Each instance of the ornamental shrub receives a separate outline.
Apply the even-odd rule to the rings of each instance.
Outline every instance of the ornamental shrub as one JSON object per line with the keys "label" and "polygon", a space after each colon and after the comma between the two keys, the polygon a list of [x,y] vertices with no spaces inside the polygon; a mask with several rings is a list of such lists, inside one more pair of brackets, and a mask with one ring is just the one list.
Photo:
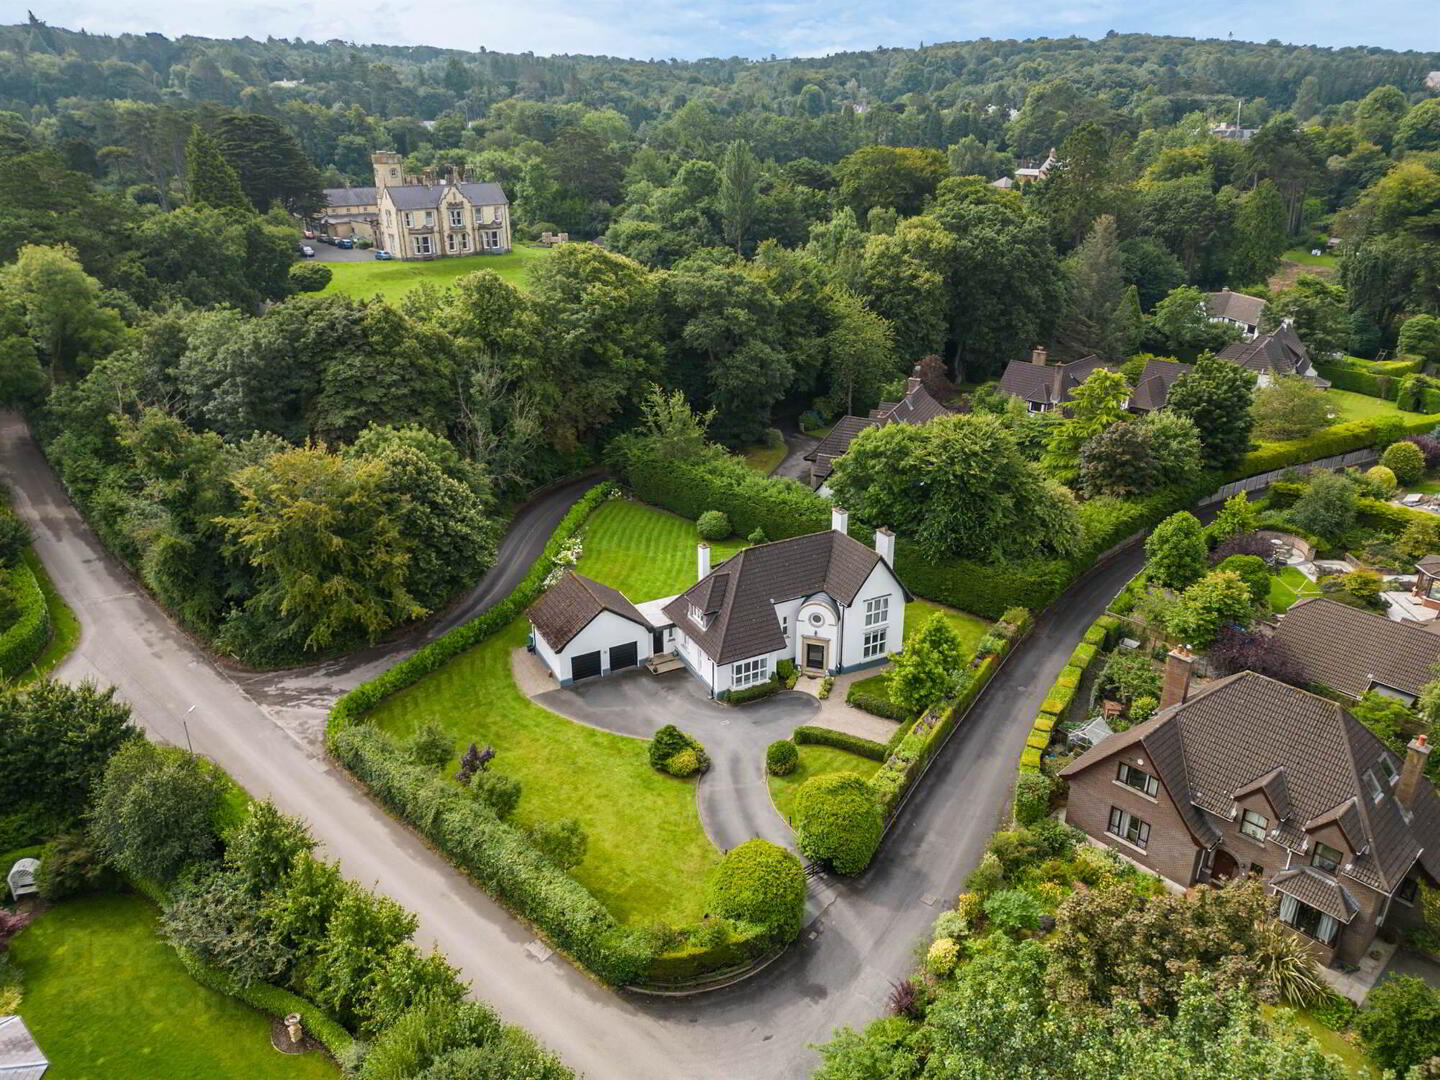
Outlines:
{"label": "ornamental shrub", "polygon": [[953,938],[943,937],[932,943],[926,955],[926,969],[929,974],[939,977],[945,977],[952,973],[959,958],[960,951],[958,943]]}
{"label": "ornamental shrub", "polygon": [[1050,801],[1055,783],[1043,773],[1021,772],[1017,779],[1014,803],[1014,817],[1018,824],[1029,826],[1048,815]]}
{"label": "ornamental shrub", "polygon": [[288,274],[291,290],[296,293],[312,293],[322,291],[332,280],[332,269],[322,264],[306,262],[297,262],[289,268]]}
{"label": "ornamental shrub", "polygon": [[763,528],[758,525],[747,537],[747,542],[752,545],[758,545],[768,543],[768,538]]}
{"label": "ornamental shrub", "polygon": [[813,777],[801,785],[795,800],[794,825],[800,850],[809,858],[827,862],[840,874],[858,874],[869,864],[883,834],[883,822],[869,785],[855,773],[842,772]]}
{"label": "ornamental shrub", "polygon": [[1365,1048],[1379,1067],[1404,1075],[1413,1067],[1440,1053],[1440,993],[1418,978],[1407,976],[1392,976],[1375,987],[1366,1000],[1366,1007],[1356,1016],[1355,1027]]}
{"label": "ornamental shrub", "polygon": [[1400,485],[1409,486],[1420,480],[1423,475],[1425,464],[1424,454],[1418,446],[1410,442],[1396,442],[1387,447],[1381,457],[1381,464],[1392,471]]}
{"label": "ornamental shrub", "polygon": [[765,927],[767,941],[773,945],[787,944],[798,936],[804,924],[806,892],[806,881],[803,865],[793,853],[764,839],[755,838],[739,845],[726,854],[711,876],[707,891],[706,913]]}
{"label": "ornamental shrub", "polygon": [[1378,497],[1386,498],[1395,492],[1398,485],[1398,480],[1393,470],[1383,465],[1376,465],[1365,472],[1364,477]]}
{"label": "ornamental shrub", "polygon": [[779,740],[770,744],[767,750],[766,759],[768,772],[776,776],[784,776],[793,773],[798,766],[798,750],[794,742],[787,740]]}
{"label": "ornamental shrub", "polygon": [[451,758],[453,751],[453,739],[445,729],[432,720],[419,726],[408,744],[407,751],[412,761],[420,765],[437,769],[445,765]]}
{"label": "ornamental shrub", "polygon": [[1046,914],[1044,906],[1036,897],[1025,891],[1014,889],[1004,889],[993,893],[985,900],[984,911],[987,918],[999,929],[1012,932],[1035,929]]}
{"label": "ornamental shrub", "polygon": [[667,759],[662,769],[670,775],[679,778],[687,778],[695,775],[702,771],[701,759],[699,754],[692,748],[686,748]]}
{"label": "ornamental shrub", "polygon": [[1216,566],[1217,570],[1234,572],[1244,581],[1254,601],[1258,603],[1268,596],[1270,581],[1269,567],[1263,559],[1254,555],[1233,555],[1224,559]]}
{"label": "ornamental shrub", "polygon": [[121,879],[109,866],[89,835],[82,831],[60,834],[46,845],[40,857],[40,866],[36,873],[35,883],[44,899],[52,902],[79,895],[116,889],[122,885]]}
{"label": "ornamental shrub", "polygon": [[701,514],[697,520],[696,525],[697,534],[703,539],[709,541],[718,541],[731,536],[732,530],[728,516],[722,511],[710,510]]}
{"label": "ornamental shrub", "polygon": [[[708,766],[708,760],[700,743],[673,725],[665,725],[656,732],[649,743],[649,762],[653,768],[675,775],[692,775]],[[687,750],[695,752],[694,767],[691,772],[678,773],[673,770],[670,764],[673,758]],[[687,759],[678,766],[683,767],[692,763]]]}

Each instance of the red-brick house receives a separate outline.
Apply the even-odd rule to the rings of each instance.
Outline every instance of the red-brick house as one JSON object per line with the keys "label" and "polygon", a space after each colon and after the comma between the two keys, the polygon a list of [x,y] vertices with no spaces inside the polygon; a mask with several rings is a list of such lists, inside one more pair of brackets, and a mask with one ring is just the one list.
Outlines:
{"label": "red-brick house", "polygon": [[1440,800],[1423,772],[1430,748],[1420,736],[1402,761],[1337,703],[1248,671],[1223,679],[1187,700],[1190,656],[1178,651],[1168,660],[1163,708],[1153,719],[1103,740],[1061,772],[1069,783],[1068,821],[1094,839],[1183,888],[1249,873],[1261,877],[1278,900],[1277,917],[1309,940],[1321,962],[1353,964],[1364,956],[1382,926],[1402,930],[1422,924],[1416,883],[1440,880]]}

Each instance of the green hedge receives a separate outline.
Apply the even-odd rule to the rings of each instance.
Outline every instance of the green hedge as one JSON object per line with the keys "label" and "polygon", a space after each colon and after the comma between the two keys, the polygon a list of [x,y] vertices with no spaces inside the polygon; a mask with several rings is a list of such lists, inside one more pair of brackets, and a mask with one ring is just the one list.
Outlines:
{"label": "green hedge", "polygon": [[913,713],[882,695],[856,690],[857,682],[847,692],[846,703],[878,717],[901,721],[913,719]]}
{"label": "green hedge", "polygon": [[771,696],[785,688],[783,681],[777,676],[773,676],[765,682],[738,690],[732,690],[722,691],[717,697],[720,701],[736,706]]}
{"label": "green hedge", "polygon": [[585,493],[568,512],[523,580],[507,597],[473,620],[450,631],[403,661],[341,697],[330,710],[327,726],[327,740],[391,695],[415,683],[461,653],[500,631],[532,604],[543,593],[545,580],[554,566],[554,560],[567,540],[576,532],[598,505],[615,492],[614,484],[602,482]]}
{"label": "green hedge", "polygon": [[707,940],[701,943],[685,942],[653,957],[646,967],[644,985],[663,988],[680,987],[722,974],[727,971],[743,969],[765,952],[769,938],[765,927],[724,921],[722,931],[711,931],[707,937],[722,936],[720,941]]}
{"label": "green hedge", "polygon": [[355,1041],[345,1029],[311,1002],[279,987],[264,983],[254,983],[243,987],[229,974],[206,964],[187,949],[175,947],[180,962],[190,976],[200,985],[241,1001],[263,1013],[280,1018],[292,1013],[300,1013],[304,1031],[323,1044],[333,1057],[339,1058],[349,1053]]}
{"label": "green hedge", "polygon": [[42,653],[49,641],[51,626],[44,594],[34,572],[23,561],[8,570],[0,571],[8,576],[17,596],[19,611],[15,621],[0,634],[0,677],[12,678],[24,672]]}
{"label": "green hedge", "polygon": [[1399,379],[1392,373],[1380,373],[1337,364],[1316,364],[1316,369],[1334,388],[1392,401],[1396,400],[1399,390]]}
{"label": "green hedge", "polygon": [[1418,428],[1411,427],[1419,421],[1412,417],[1403,419],[1398,415],[1349,421],[1334,425],[1306,438],[1277,442],[1264,443],[1247,455],[1242,464],[1228,479],[1239,479],[1369,447],[1382,447],[1408,434],[1429,430],[1433,423],[1427,420]]}
{"label": "green hedge", "polygon": [[887,745],[852,734],[819,727],[803,726],[796,728],[792,735],[792,742],[801,745],[822,745],[847,751],[871,760],[884,761],[889,751]]}
{"label": "green hedge", "polygon": [[707,511],[718,510],[726,514],[736,535],[747,536],[759,527],[771,541],[824,530],[830,526],[830,509],[827,501],[796,480],[764,477],[737,459],[726,458],[698,463],[669,460],[632,460],[626,467],[626,480],[639,498],[694,520]]}
{"label": "green hedge", "polygon": [[[1414,522],[1435,522],[1435,515],[1383,500],[1361,497],[1356,500],[1357,514],[1356,525],[1397,534]],[[1305,483],[1292,481],[1276,481],[1271,485],[1268,500],[1268,509],[1275,511],[1284,510],[1292,505],[1306,489]],[[1331,541],[1306,535],[1280,521],[1275,521],[1275,527],[1285,529],[1322,548],[1328,546]]]}
{"label": "green hedge", "polygon": [[753,838],[729,850],[710,876],[706,897],[706,913],[762,927],[771,944],[784,945],[797,938],[804,924],[807,890],[804,866],[792,852],[765,839]]}
{"label": "green hedge", "polygon": [[605,906],[581,884],[541,854],[522,830],[499,819],[485,801],[474,798],[443,774],[411,763],[387,734],[362,723],[332,733],[331,747],[337,758],[383,803],[412,825],[453,862],[476,879],[486,890],[529,920],[554,944],[606,981],[616,985],[630,984],[643,975],[659,943],[644,931],[621,926]]}

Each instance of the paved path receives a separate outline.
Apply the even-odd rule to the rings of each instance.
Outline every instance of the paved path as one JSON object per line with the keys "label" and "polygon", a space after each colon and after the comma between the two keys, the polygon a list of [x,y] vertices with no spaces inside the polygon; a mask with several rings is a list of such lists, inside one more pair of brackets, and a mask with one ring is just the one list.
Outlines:
{"label": "paved path", "polygon": [[788,477],[807,482],[810,474],[811,463],[804,460],[804,455],[809,453],[819,444],[819,440],[803,433],[787,431],[785,435],[787,454],[771,472],[773,476]]}
{"label": "paved path", "polygon": [[[765,1080],[808,1076],[819,1060],[808,1045],[826,1040],[836,1025],[861,1025],[883,1012],[891,981],[906,976],[915,962],[915,945],[979,860],[989,835],[1006,815],[1015,767],[1035,712],[1084,630],[1142,560],[1134,547],[1079,582],[1014,653],[934,764],[868,872],[859,879],[831,881],[823,914],[783,957],[750,982],[697,998],[655,1000],[611,993],[555,957],[542,965],[524,950],[530,935],[517,921],[359,793],[314,747],[278,722],[177,629],[112,560],[76,513],[17,416],[0,418],[0,468],[20,513],[34,528],[36,550],[84,627],[80,644],[56,675],[114,684],[153,738],[183,745],[188,733],[196,751],[217,761],[243,786],[309,823],[326,857],[339,860],[346,875],[377,887],[419,916],[419,940],[436,943],[504,1018],[523,1025],[592,1080]],[[265,702],[271,686],[262,680],[247,687]]]}
{"label": "paved path", "polygon": [[698,785],[697,797],[700,819],[711,842],[723,852],[757,836],[794,849],[791,832],[772,804],[765,766],[765,750],[771,742],[788,737],[795,727],[812,722],[820,704],[808,695],[790,690],[737,708],[710,700],[700,682],[683,669],[655,677],[640,669],[551,690],[535,696],[537,704],[574,720],[620,734],[647,739],[668,722],[702,742],[713,764]]}

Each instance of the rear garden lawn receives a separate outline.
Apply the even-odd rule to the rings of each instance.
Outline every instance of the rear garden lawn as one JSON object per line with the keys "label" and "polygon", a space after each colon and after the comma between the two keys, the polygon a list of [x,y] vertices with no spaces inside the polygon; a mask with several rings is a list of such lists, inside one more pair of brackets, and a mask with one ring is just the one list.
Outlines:
{"label": "rear garden lawn", "polygon": [[1269,600],[1271,610],[1276,613],[1283,613],[1301,599],[1322,595],[1319,585],[1295,567],[1286,567],[1279,572],[1271,575],[1270,581]]}
{"label": "rear garden lawn", "polygon": [[[1326,391],[1326,396],[1338,409],[1337,423],[1388,415],[1400,415],[1408,420],[1420,418],[1421,413],[1402,413],[1392,401],[1357,393],[1332,388]],[[1435,423],[1440,425],[1440,414],[1431,414]]]}
{"label": "rear garden lawn", "polygon": [[[630,499],[613,499],[604,503],[590,518],[582,534],[584,553],[577,569],[582,574],[621,591],[635,603],[677,594],[697,581],[697,535],[693,521]],[[710,542],[712,567],[748,545],[741,538]]]}
{"label": "rear garden lawn", "polygon": [[772,800],[783,818],[788,822],[793,811],[795,798],[801,784],[811,777],[831,773],[849,771],[867,779],[879,768],[880,763],[838,748],[816,745],[798,745],[799,764],[793,773],[782,777],[767,775]]}
{"label": "rear garden lawn", "polygon": [[748,466],[763,475],[768,475],[784,460],[789,448],[782,442],[780,446],[772,448],[762,443],[739,451],[739,454]]}
{"label": "rear garden lawn", "polygon": [[369,299],[377,294],[394,304],[423,280],[441,287],[447,286],[460,276],[482,269],[493,270],[509,283],[521,289],[526,288],[531,267],[549,254],[550,249],[530,246],[515,246],[509,254],[452,257],[423,262],[369,260],[365,261],[323,263],[332,270],[332,279],[322,292],[344,294],[360,299]]}
{"label": "rear garden lawn", "polygon": [[157,911],[141,897],[106,895],[69,900],[52,907],[14,939],[9,952],[24,971],[24,994],[19,1012],[51,1063],[46,1080],[328,1080],[339,1076],[338,1068],[323,1054],[281,1055],[269,1043],[270,1019],[241,1003],[198,984],[186,973],[172,949],[157,935]]}

